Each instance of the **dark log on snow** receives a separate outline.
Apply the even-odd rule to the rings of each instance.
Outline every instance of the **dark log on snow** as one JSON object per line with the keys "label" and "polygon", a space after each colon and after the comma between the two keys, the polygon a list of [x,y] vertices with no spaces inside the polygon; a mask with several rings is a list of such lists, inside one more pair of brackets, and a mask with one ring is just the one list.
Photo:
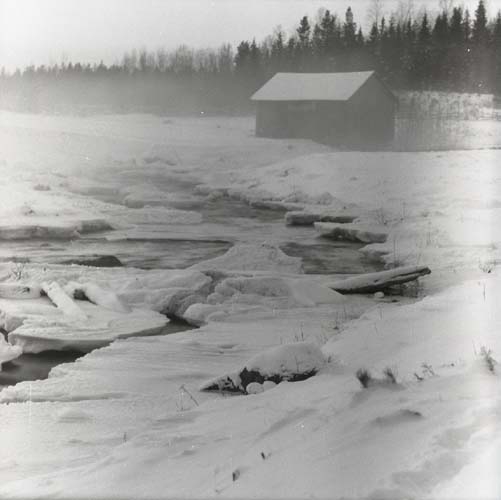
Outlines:
{"label": "dark log on snow", "polygon": [[345,214],[319,213],[304,211],[292,211],[285,214],[285,221],[286,225],[295,226],[311,226],[316,222],[346,223],[351,223],[359,216],[352,214]]}
{"label": "dark log on snow", "polygon": [[388,234],[388,229],[385,227],[381,227],[358,224],[343,224],[323,222],[315,222],[314,226],[321,237],[329,238],[339,240],[351,241],[365,243],[383,243],[387,240]]}
{"label": "dark log on snow", "polygon": [[425,266],[407,266],[379,272],[365,274],[334,282],[328,285],[331,289],[343,294],[358,293],[372,293],[384,290],[396,285],[400,285],[407,282],[415,280],[422,276],[430,274],[431,270]]}

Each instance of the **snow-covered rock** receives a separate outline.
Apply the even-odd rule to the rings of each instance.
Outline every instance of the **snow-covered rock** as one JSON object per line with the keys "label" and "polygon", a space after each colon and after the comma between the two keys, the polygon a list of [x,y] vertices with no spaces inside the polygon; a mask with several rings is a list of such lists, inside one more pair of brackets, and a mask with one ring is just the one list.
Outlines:
{"label": "snow-covered rock", "polygon": [[255,394],[264,390],[262,384],[268,381],[277,384],[283,381],[291,382],[304,380],[316,374],[324,365],[326,361],[320,348],[315,344],[308,342],[295,343],[282,345],[271,348],[251,358],[242,369],[235,373],[224,375],[203,384],[199,390],[206,391],[223,391],[251,393]]}

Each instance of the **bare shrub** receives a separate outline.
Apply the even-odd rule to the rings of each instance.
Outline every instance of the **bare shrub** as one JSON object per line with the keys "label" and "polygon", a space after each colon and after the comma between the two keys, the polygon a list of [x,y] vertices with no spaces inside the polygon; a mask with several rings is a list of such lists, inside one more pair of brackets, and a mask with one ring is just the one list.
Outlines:
{"label": "bare shrub", "polygon": [[487,348],[483,345],[480,350],[480,354],[484,361],[488,369],[491,373],[495,373],[495,366],[497,363],[492,354],[492,350]]}
{"label": "bare shrub", "polygon": [[383,374],[386,381],[396,385],[397,382],[397,375],[396,370],[391,368],[392,367],[387,367],[383,370]]}
{"label": "bare shrub", "polygon": [[358,369],[356,373],[356,376],[363,388],[368,388],[369,385],[372,379],[372,377],[370,373],[367,369]]}

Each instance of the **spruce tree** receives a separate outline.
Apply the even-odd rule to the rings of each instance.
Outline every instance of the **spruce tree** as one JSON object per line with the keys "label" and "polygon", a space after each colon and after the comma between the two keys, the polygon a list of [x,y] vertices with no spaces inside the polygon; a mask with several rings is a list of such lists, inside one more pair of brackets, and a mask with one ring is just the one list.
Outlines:
{"label": "spruce tree", "polygon": [[296,30],[298,38],[296,52],[298,56],[297,62],[299,71],[307,71],[311,66],[312,53],[311,48],[311,27],[307,16],[304,16],[300,21],[299,27]]}
{"label": "spruce tree", "polygon": [[475,18],[473,22],[472,36],[473,42],[477,45],[485,45],[488,41],[489,35],[487,27],[487,17],[485,5],[483,0],[479,0],[478,6],[475,12]]}
{"label": "spruce tree", "polygon": [[345,16],[345,22],[343,26],[343,41],[346,48],[352,48],[356,46],[356,24],[354,21],[354,16],[351,7],[348,7]]}

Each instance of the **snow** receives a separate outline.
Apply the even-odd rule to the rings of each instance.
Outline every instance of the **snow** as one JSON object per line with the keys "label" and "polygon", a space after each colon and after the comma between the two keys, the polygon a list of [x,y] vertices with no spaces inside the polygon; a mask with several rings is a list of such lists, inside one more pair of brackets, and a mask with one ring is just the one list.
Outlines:
{"label": "snow", "polygon": [[[166,206],[131,208],[123,205],[124,188],[152,186],[197,186],[195,196],[235,197],[250,203],[301,204],[307,213],[358,214],[356,227],[385,228],[386,242],[367,244],[362,253],[390,265],[429,266],[433,273],[421,282],[418,298],[357,296],[341,297],[327,287],[340,276],[311,276],[301,273],[301,262],[262,239],[235,246],[227,254],[185,270],[104,269],[46,264],[0,265],[0,325],[29,349],[100,346],[75,362],[56,366],[47,380],[20,383],[0,391],[0,496],[23,498],[38,496],[118,497],[337,498],[495,498],[499,496],[500,394],[499,363],[491,371],[482,352],[489,350],[498,362],[501,356],[499,297],[501,292],[499,210],[501,186],[495,167],[501,162],[501,151],[483,150],[418,153],[376,153],[336,152],[308,141],[256,139],[251,118],[163,118],[138,115],[79,118],[19,115],[1,112],[0,116],[4,183],[0,189],[0,227],[76,227],[83,221],[102,220],[117,229],[101,235],[119,242],[135,234],[155,233],[154,225],[165,217],[172,226],[157,234],[206,236],[217,231],[194,211],[173,212]],[[197,391],[201,384],[252,365],[273,371],[291,363],[294,346],[311,345],[311,366],[323,365],[314,376],[302,381],[247,385],[247,397]],[[75,289],[101,305],[73,299],[89,318],[86,325],[65,314],[38,291],[43,283],[56,283],[71,296]],[[202,328],[165,336],[137,337],[144,328],[166,324],[165,312],[188,319]],[[499,126],[492,122],[473,122],[479,141],[499,146]],[[354,375],[358,369],[367,369],[375,379],[382,379],[388,366],[396,375],[396,383],[378,383],[364,389]],[[0,342],[0,359],[20,352],[20,348]],[[68,195],[68,187],[82,184],[80,193]],[[113,198],[114,204],[92,198]],[[38,185],[50,186],[50,190],[33,189]]]}
{"label": "snow", "polygon": [[326,73],[278,73],[250,98],[255,101],[345,101],[351,98],[352,96],[374,73],[373,71],[368,71],[364,72]]}
{"label": "snow", "polygon": [[265,377],[270,378],[274,375],[279,375],[284,378],[287,379],[290,374],[316,372],[321,369],[325,362],[322,352],[317,345],[306,342],[299,342],[275,347],[253,357],[245,364],[245,368],[249,371],[257,371]]}

